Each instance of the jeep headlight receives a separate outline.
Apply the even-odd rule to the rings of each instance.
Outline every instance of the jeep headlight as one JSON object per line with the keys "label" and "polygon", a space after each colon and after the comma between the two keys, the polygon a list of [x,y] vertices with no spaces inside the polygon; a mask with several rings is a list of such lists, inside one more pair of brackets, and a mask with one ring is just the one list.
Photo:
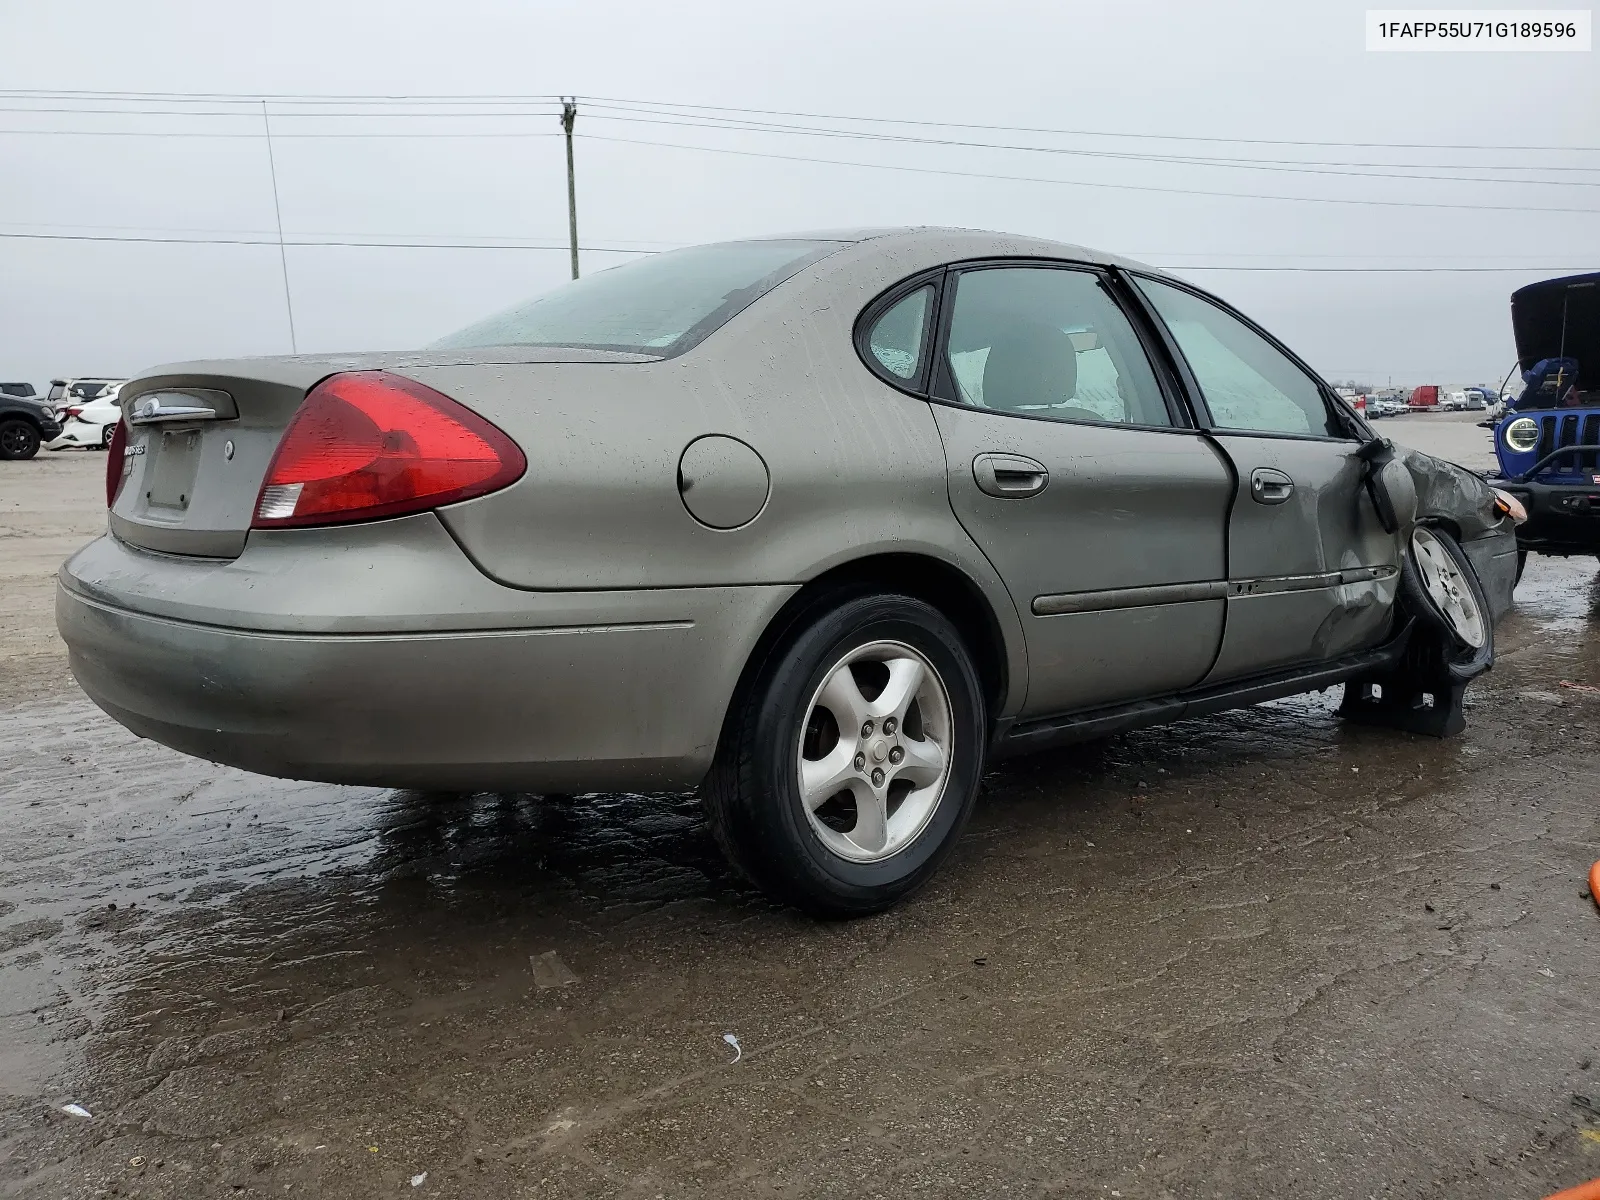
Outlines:
{"label": "jeep headlight", "polygon": [[1525,453],[1536,449],[1540,439],[1540,429],[1538,424],[1533,418],[1523,417],[1512,421],[1502,429],[1502,437],[1507,447],[1514,452]]}

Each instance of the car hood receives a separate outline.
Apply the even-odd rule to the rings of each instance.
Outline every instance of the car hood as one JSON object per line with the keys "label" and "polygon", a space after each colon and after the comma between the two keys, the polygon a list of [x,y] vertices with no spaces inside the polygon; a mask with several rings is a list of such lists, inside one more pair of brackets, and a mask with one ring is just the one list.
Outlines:
{"label": "car hood", "polygon": [[1563,356],[1577,359],[1585,388],[1600,383],[1600,271],[1542,281],[1517,290],[1511,297],[1512,322],[1520,369],[1527,371],[1539,361]]}

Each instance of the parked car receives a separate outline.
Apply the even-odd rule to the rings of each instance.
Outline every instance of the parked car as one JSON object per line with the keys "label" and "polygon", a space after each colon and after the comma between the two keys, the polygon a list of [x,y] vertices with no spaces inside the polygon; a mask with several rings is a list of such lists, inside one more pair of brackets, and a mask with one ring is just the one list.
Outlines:
{"label": "parked car", "polygon": [[1518,531],[1519,573],[1529,551],[1558,556],[1600,554],[1600,272],[1535,282],[1512,293],[1512,323],[1524,388],[1501,416],[1494,437],[1502,487],[1521,501],[1529,518]]}
{"label": "parked car", "polygon": [[61,430],[51,408],[32,394],[31,385],[21,385],[28,387],[29,396],[20,396],[8,391],[0,391],[0,460],[20,460],[33,458],[42,443],[57,436]]}
{"label": "parked car", "polygon": [[67,407],[73,404],[93,400],[108,388],[124,381],[118,379],[101,377],[82,377],[84,378],[52,380],[47,400],[57,414],[59,420]]}
{"label": "parked car", "polygon": [[196,756],[290,778],[442,789],[619,790],[700,788],[713,830],[732,860],[773,896],[821,914],[884,909],[930,878],[965,824],[987,759],[1346,683],[1346,713],[1446,734],[1461,728],[1460,689],[1493,661],[1493,620],[1508,606],[1516,543],[1508,510],[1478,475],[1380,440],[1296,355],[1219,299],[1139,263],[1053,242],[970,231],[920,229],[742,241],[666,252],[572,282],[415,352],[185,363],[130,381],[107,479],[110,532],[71,557],[59,574],[58,621],[76,677],[95,702],[131,730]]}
{"label": "parked car", "polygon": [[51,451],[71,448],[109,448],[117,424],[123,418],[119,393],[122,383],[111,383],[100,388],[93,399],[70,403],[61,410],[61,433],[45,446]]}

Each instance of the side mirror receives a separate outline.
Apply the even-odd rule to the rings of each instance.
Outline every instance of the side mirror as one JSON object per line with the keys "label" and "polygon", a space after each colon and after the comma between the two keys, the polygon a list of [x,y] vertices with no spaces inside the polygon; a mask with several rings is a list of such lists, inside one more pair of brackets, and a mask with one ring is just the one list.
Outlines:
{"label": "side mirror", "polygon": [[1395,453],[1394,445],[1388,438],[1373,438],[1363,444],[1356,454],[1365,464],[1364,485],[1383,529],[1390,534],[1410,529],[1416,520],[1418,500],[1415,482],[1408,467]]}

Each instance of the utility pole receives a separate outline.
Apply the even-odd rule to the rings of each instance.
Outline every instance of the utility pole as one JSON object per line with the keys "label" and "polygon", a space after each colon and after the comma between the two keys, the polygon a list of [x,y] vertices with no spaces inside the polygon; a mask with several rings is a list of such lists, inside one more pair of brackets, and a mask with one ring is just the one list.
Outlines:
{"label": "utility pole", "polygon": [[562,97],[561,123],[565,134],[571,268],[571,275],[574,280],[579,278],[579,255],[576,208],[573,133],[577,109],[574,97]]}
{"label": "utility pole", "polygon": [[298,350],[286,257],[280,204],[268,112],[267,102],[264,98],[261,102],[268,155],[280,254],[280,264],[282,273],[292,352],[297,354]]}

